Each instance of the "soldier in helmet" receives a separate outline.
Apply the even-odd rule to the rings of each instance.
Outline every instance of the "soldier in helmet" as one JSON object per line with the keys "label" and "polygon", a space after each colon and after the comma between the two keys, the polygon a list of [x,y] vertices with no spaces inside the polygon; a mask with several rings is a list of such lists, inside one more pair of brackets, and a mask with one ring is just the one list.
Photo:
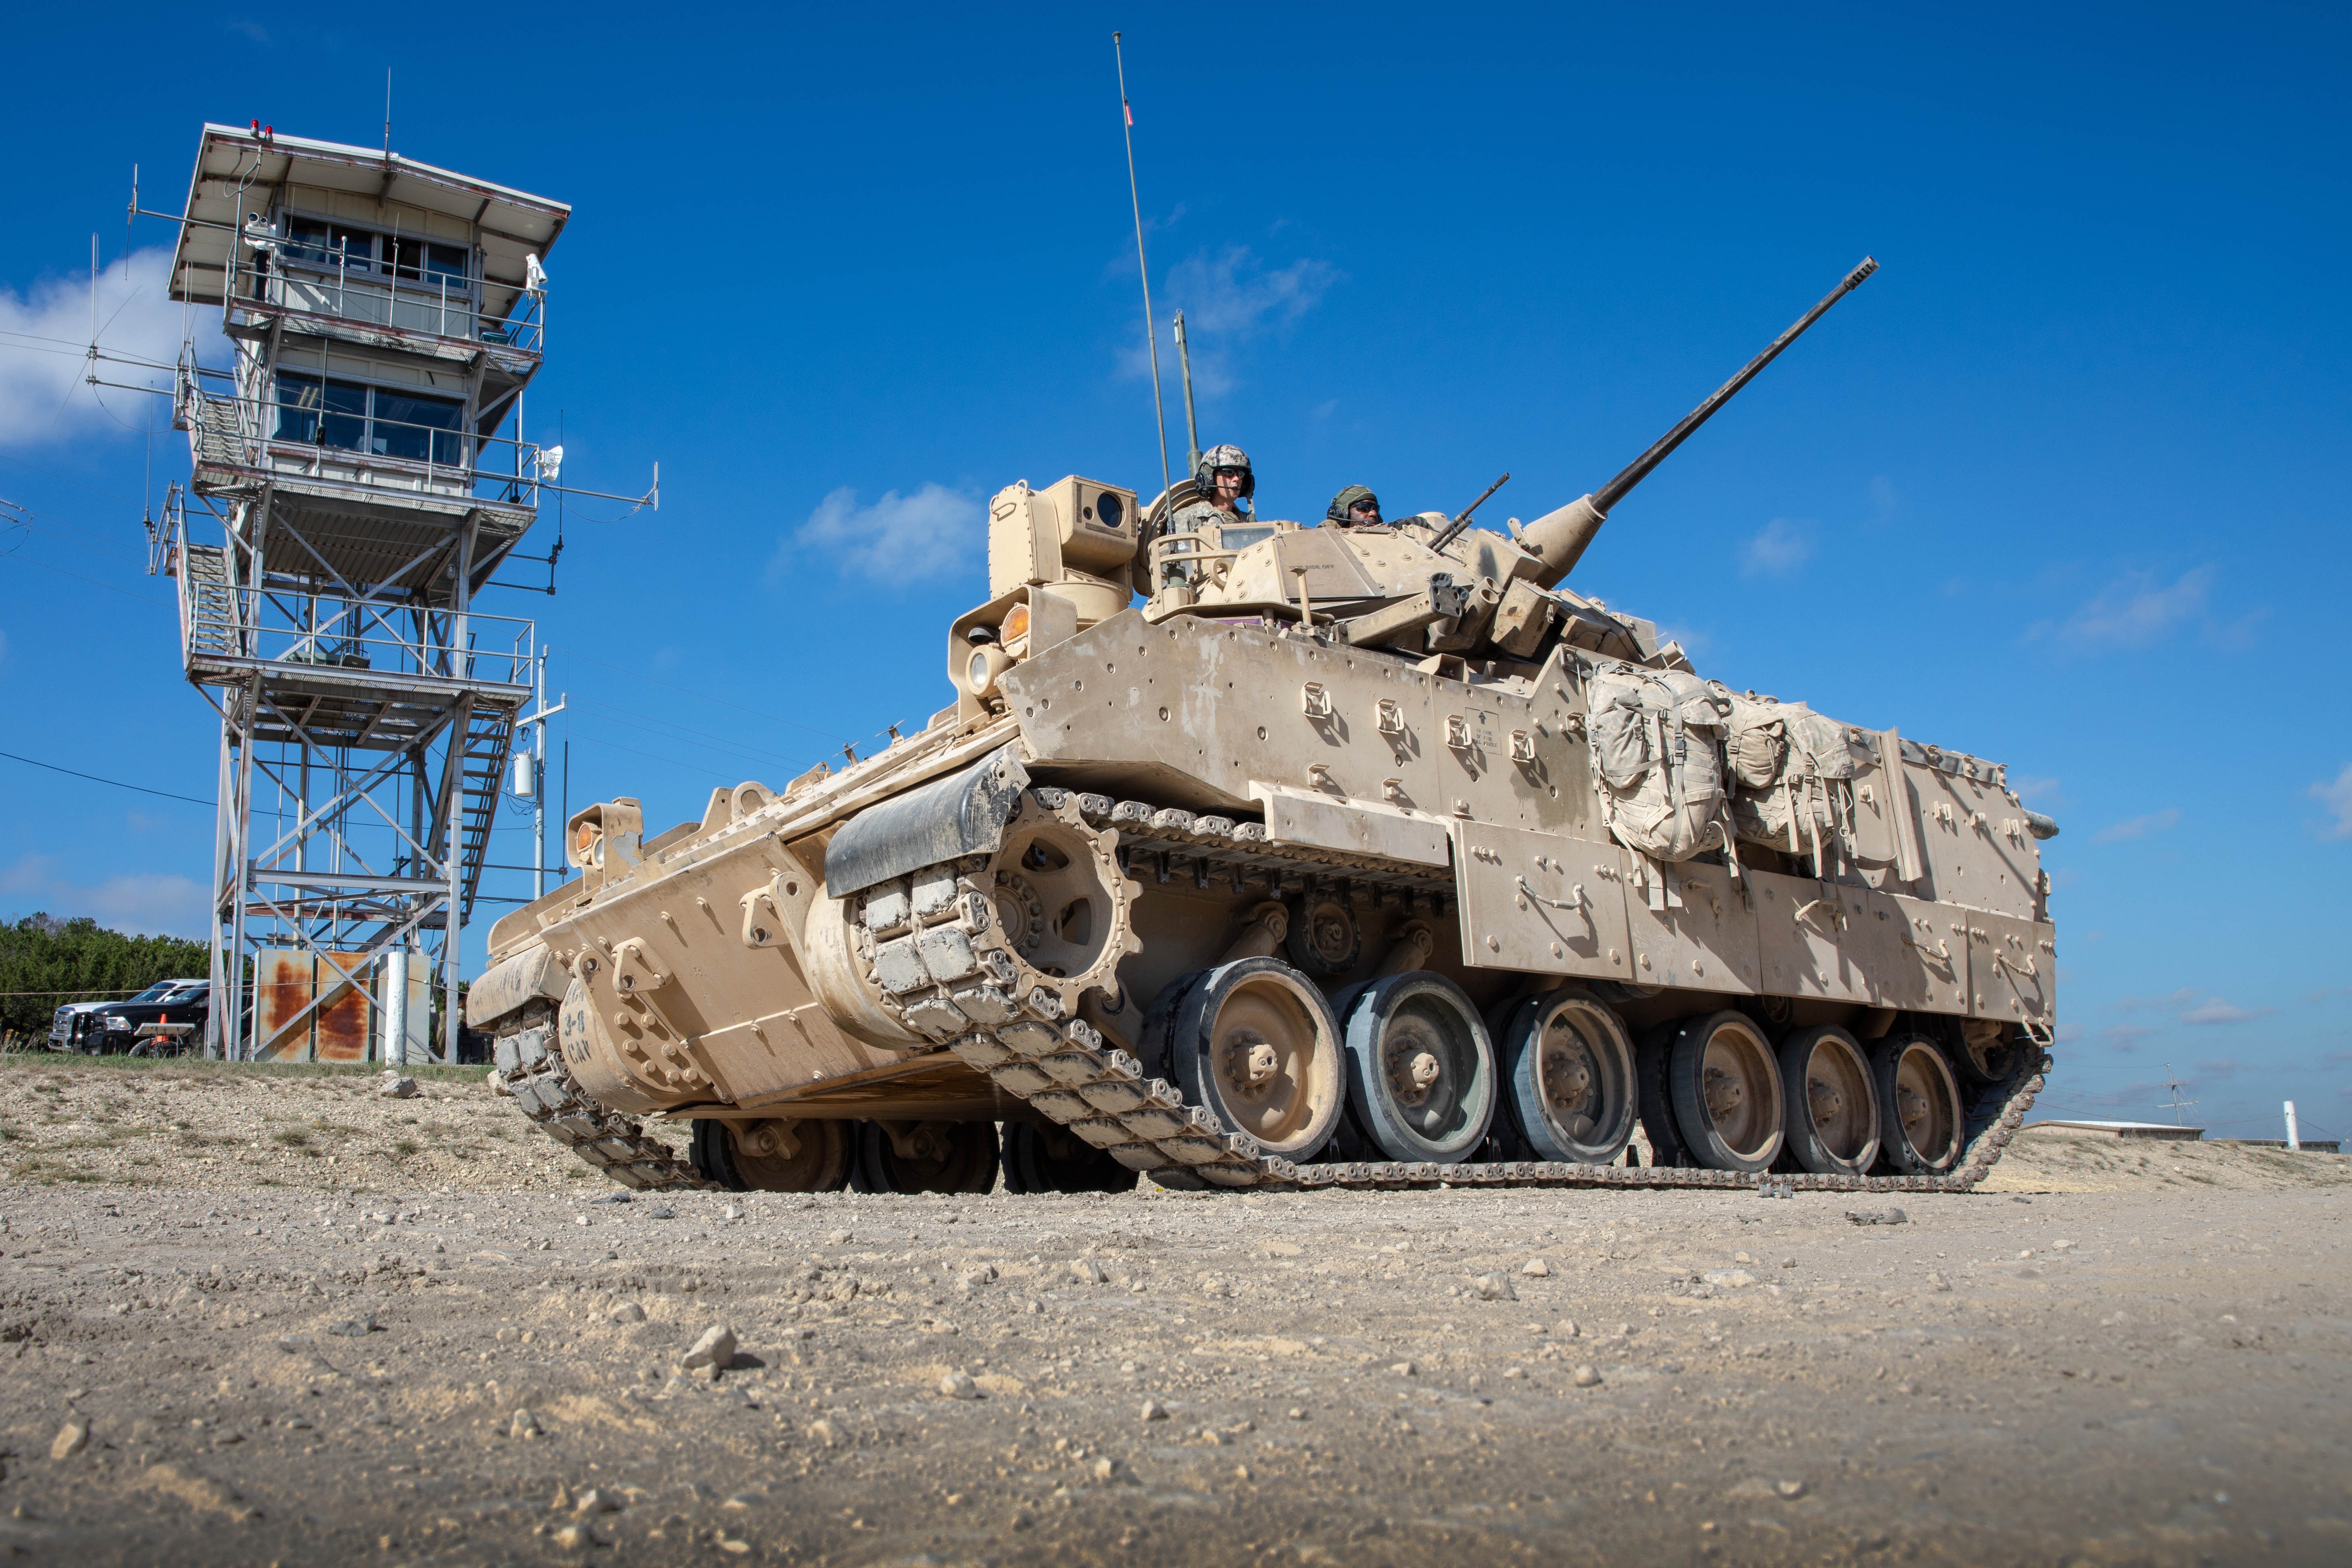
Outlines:
{"label": "soldier in helmet", "polygon": [[1183,531],[1241,521],[1246,514],[1255,485],[1248,456],[1238,447],[1223,443],[1202,454],[1194,477],[1200,494],[1175,515],[1173,531]]}
{"label": "soldier in helmet", "polygon": [[1369,488],[1361,485],[1351,485],[1343,489],[1334,497],[1327,512],[1327,521],[1342,528],[1382,525],[1383,520],[1378,498]]}

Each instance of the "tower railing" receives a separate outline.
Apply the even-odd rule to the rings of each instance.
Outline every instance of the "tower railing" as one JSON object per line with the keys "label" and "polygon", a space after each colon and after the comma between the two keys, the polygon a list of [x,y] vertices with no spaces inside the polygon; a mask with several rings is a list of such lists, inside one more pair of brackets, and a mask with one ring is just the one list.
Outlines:
{"label": "tower railing", "polygon": [[[542,289],[415,268],[415,276],[403,279],[404,268],[371,266],[356,272],[340,251],[309,250],[272,239],[268,251],[252,250],[248,239],[235,247],[224,305],[224,329],[233,333],[283,319],[315,318],[325,323],[353,326],[401,335],[449,340],[470,346],[487,344],[534,357],[544,353],[546,296]],[[486,298],[511,293],[512,299],[502,312],[487,308]]]}
{"label": "tower railing", "polygon": [[[192,431],[198,467],[305,477],[381,489],[493,500],[507,505],[537,508],[541,483],[553,483],[553,461],[539,443],[413,421],[354,416],[209,388],[205,382],[228,380],[228,373],[201,366],[184,367],[175,401],[175,426]],[[420,457],[392,451],[394,443],[408,447]]]}

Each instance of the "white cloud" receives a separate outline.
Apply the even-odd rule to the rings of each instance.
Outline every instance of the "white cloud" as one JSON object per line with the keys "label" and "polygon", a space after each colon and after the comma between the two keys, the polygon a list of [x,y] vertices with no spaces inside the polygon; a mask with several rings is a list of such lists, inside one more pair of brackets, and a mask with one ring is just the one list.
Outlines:
{"label": "white cloud", "polygon": [[[1215,252],[1196,252],[1169,268],[1160,289],[1185,315],[1193,384],[1198,395],[1214,397],[1229,392],[1237,383],[1234,351],[1291,323],[1314,308],[1342,275],[1329,262],[1305,258],[1270,270],[1247,246],[1229,245]],[[1149,376],[1150,360],[1139,345],[1122,351],[1122,369],[1128,374]]]}
{"label": "white cloud", "polygon": [[2333,781],[2309,785],[2307,794],[2323,803],[2336,819],[2323,836],[2333,840],[2352,837],[2352,763],[2347,763]]}
{"label": "white cloud", "polygon": [[[166,425],[160,406],[132,392],[85,385],[91,323],[89,281],[86,270],[79,279],[68,275],[37,283],[23,295],[0,288],[0,445],[26,447],[98,429]],[[152,247],[104,266],[97,289],[100,349],[121,357],[169,365],[180,355],[184,319],[196,326],[205,350],[218,343],[217,312],[187,314],[165,296],[170,251]],[[99,365],[103,380],[170,388],[169,373],[104,360]]]}
{"label": "white cloud", "polygon": [[1711,635],[1700,629],[1680,624],[1669,623],[1659,626],[1658,635],[1661,646],[1670,643],[1678,643],[1686,654],[1698,658],[1704,657],[1716,645]]}
{"label": "white cloud", "polygon": [[1788,575],[1804,563],[1813,554],[1815,525],[1811,522],[1775,518],[1741,547],[1741,575]]}
{"label": "white cloud", "polygon": [[2137,1026],[2112,1026],[2101,1030],[2102,1037],[2109,1048],[2120,1054],[2129,1054],[2138,1044],[2156,1031],[2147,1027]]}
{"label": "white cloud", "polygon": [[93,887],[76,886],[57,874],[55,858],[28,854],[0,874],[0,907],[14,911],[8,918],[41,910],[63,919],[85,914],[109,927],[134,934],[161,934],[200,939],[209,934],[209,918],[203,885],[186,877],[159,873],[117,877]]}
{"label": "white cloud", "polygon": [[858,507],[855,489],[844,486],[827,494],[804,523],[781,542],[766,573],[771,584],[783,580],[803,552],[829,558],[845,573],[886,582],[910,582],[946,574],[971,564],[983,545],[983,508],[972,497],[928,482],[910,496],[889,490],[869,507]]}
{"label": "white cloud", "polygon": [[1889,478],[1881,474],[1873,478],[1869,487],[1870,506],[1874,522],[1884,523],[1893,521],[1901,509],[1901,499]]}
{"label": "white cloud", "polygon": [[2178,808],[2167,808],[2160,811],[2115,824],[2093,835],[2094,842],[2105,844],[2140,839],[2168,830],[2177,825],[2181,814]]}
{"label": "white cloud", "polygon": [[1313,308],[1339,276],[1336,268],[1321,259],[1303,258],[1279,269],[1266,270],[1247,246],[1231,245],[1216,254],[1196,253],[1171,268],[1165,287],[1174,302],[1187,312],[1188,329],[1244,338],[1294,321]]}
{"label": "white cloud", "polygon": [[2026,634],[2029,641],[2047,637],[2089,651],[2145,647],[2185,629],[2194,629],[2207,639],[2229,646],[2243,646],[2263,612],[2257,611],[2226,626],[2216,624],[2209,602],[2217,570],[2210,564],[2187,571],[2168,585],[2148,573],[2129,572],[2077,608],[2063,623],[2040,622]]}
{"label": "white cloud", "polygon": [[2008,776],[2009,785],[2021,799],[2056,805],[2066,804],[2060,779],[2011,773]]}
{"label": "white cloud", "polygon": [[2110,1005],[2114,1010],[2126,1012],[2147,1010],[2168,1010],[2187,1005],[2196,1001],[2200,994],[2194,987],[2185,987],[2165,995],[2150,997],[2137,996],[2126,996]]}
{"label": "white cloud", "polygon": [[2274,1013],[2276,1008],[2268,1006],[2251,1009],[2234,1005],[2219,997],[2212,997],[2179,1014],[2180,1022],[2194,1026],[2224,1026],[2250,1022]]}

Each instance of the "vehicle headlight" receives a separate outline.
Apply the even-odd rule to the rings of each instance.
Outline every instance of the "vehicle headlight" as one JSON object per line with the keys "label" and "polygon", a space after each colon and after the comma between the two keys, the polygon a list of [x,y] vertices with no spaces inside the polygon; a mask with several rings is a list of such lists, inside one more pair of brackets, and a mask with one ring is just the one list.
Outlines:
{"label": "vehicle headlight", "polygon": [[108,1015],[105,1018],[105,1026],[111,1031],[127,1031],[132,1026],[127,1016],[119,1015]]}
{"label": "vehicle headlight", "polygon": [[1013,661],[1000,647],[990,645],[974,649],[968,661],[966,672],[966,687],[973,697],[984,700],[994,693],[998,679],[1004,671],[1012,668]]}

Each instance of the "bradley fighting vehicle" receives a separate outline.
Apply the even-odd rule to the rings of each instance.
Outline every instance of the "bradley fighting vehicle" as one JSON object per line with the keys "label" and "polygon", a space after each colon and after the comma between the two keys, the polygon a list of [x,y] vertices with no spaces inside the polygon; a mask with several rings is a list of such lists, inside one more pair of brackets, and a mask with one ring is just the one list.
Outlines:
{"label": "bradley fighting vehicle", "polygon": [[[1958,1189],[1982,1176],[2040,1087],[2053,1015],[2054,942],[2036,840],[2057,831],[2008,787],[2002,765],[1703,677],[1651,624],[1563,585],[1615,503],[1876,264],[1869,261],[1605,488],[1499,533],[1438,513],[1346,529],[1186,509],[1192,480],[1139,508],[1135,491],[1082,478],[1003,489],[990,505],[990,599],[943,629],[953,702],[884,752],[790,781],[716,788],[701,818],[648,837],[634,799],[589,805],[566,824],[572,881],[497,923],[467,1021],[496,1035],[497,1083],[550,1133],[624,1185],[985,1192],[1115,1190],[1146,1173],[1166,1186],[1559,1183]],[[690,1162],[643,1131],[646,1116],[692,1120]]]}

